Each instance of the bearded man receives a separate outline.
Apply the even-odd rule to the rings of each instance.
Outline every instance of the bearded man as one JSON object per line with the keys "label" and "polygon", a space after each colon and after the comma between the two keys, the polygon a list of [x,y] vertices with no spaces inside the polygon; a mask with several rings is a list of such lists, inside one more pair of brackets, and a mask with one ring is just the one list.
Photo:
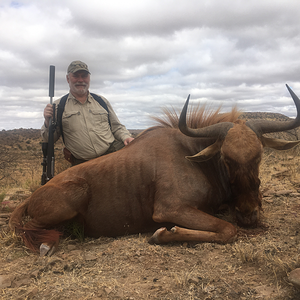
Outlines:
{"label": "bearded man", "polygon": [[[56,119],[58,123],[54,135],[54,141],[57,141],[62,135],[65,146],[64,153],[66,158],[73,166],[97,157],[116,151],[129,144],[133,139],[129,131],[122,125],[108,100],[102,96],[90,93],[89,91],[90,81],[90,72],[87,65],[81,61],[72,61],[68,68],[66,78],[69,85],[69,93],[54,102],[56,108]],[[48,142],[49,123],[53,115],[53,105],[48,103],[44,110],[44,123],[41,129],[41,134],[44,141]]]}

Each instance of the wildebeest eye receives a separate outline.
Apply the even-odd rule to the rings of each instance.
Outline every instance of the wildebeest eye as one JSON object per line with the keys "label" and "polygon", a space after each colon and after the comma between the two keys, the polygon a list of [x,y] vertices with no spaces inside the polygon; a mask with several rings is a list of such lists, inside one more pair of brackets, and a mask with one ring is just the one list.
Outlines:
{"label": "wildebeest eye", "polygon": [[231,160],[227,158],[225,159],[225,163],[229,165],[232,164],[232,160]]}

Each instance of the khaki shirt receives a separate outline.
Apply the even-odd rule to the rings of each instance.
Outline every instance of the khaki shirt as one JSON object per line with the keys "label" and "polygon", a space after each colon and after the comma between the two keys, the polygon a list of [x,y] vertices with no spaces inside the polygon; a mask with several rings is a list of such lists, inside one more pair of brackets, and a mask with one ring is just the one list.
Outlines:
{"label": "khaki shirt", "polygon": [[[109,111],[110,127],[108,120],[108,112],[89,94],[86,102],[83,104],[77,100],[70,92],[67,100],[62,117],[62,124],[64,135],[64,140],[66,148],[78,159],[88,160],[103,155],[108,149],[115,139],[122,142],[131,135],[127,129],[120,122],[107,99],[101,96],[107,105]],[[47,142],[49,129],[44,124],[41,129],[41,134],[44,141]],[[59,127],[58,125],[54,134],[54,141],[57,141],[61,135]],[[53,102],[58,106],[61,98]]]}

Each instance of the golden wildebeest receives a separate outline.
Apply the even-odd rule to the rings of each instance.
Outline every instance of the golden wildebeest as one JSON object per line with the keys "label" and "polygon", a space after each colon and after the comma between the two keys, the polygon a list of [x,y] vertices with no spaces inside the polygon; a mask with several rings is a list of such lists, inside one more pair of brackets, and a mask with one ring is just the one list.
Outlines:
{"label": "golden wildebeest", "polygon": [[[282,150],[289,149],[299,143],[264,137],[262,134],[289,130],[300,126],[300,100],[288,87],[297,108],[297,119],[284,122],[261,120],[243,121],[233,117],[234,112],[211,117],[208,121],[211,125],[200,128],[185,124],[189,97],[182,111],[176,127],[168,125],[157,126],[146,130],[129,145],[117,152],[101,157],[71,168],[59,174],[37,190],[14,210],[10,218],[9,227],[21,235],[26,246],[30,249],[50,254],[58,244],[59,234],[53,227],[65,221],[77,218],[83,225],[85,234],[92,237],[125,235],[156,230],[149,241],[156,244],[178,241],[190,241],[228,243],[235,239],[237,232],[234,225],[211,215],[223,204],[228,204],[235,213],[238,224],[245,226],[257,225],[261,208],[261,199],[259,173],[259,167],[264,146]],[[199,121],[199,115],[194,114],[189,124]],[[24,225],[22,221],[24,216],[29,216],[30,220]],[[165,226],[174,226],[169,231]]]}

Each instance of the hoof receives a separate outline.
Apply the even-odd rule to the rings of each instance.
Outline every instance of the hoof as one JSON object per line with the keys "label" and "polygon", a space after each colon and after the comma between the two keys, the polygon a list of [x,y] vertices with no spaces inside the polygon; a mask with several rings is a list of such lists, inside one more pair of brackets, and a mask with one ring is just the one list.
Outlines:
{"label": "hoof", "polygon": [[177,231],[177,227],[175,226],[173,227],[172,227],[170,231],[173,233],[176,233]]}
{"label": "hoof", "polygon": [[50,256],[54,253],[55,250],[55,247],[53,247],[55,246],[51,247],[46,244],[43,244],[43,242],[40,246],[40,257],[47,256],[45,255]]}
{"label": "hoof", "polygon": [[159,229],[155,231],[155,232],[149,240],[148,243],[153,244],[160,244],[159,237],[162,234],[166,231],[168,230],[164,227],[163,227]]}

